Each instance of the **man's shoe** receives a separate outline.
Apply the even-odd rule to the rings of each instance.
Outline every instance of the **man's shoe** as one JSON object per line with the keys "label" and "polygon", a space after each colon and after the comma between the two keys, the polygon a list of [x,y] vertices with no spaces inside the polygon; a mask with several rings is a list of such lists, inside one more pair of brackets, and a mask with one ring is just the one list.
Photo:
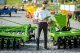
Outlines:
{"label": "man's shoe", "polygon": [[44,49],[47,49],[47,47],[44,47]]}
{"label": "man's shoe", "polygon": [[36,50],[39,50],[39,47],[37,47]]}
{"label": "man's shoe", "polygon": [[43,49],[49,50],[50,49],[46,47],[46,48]]}
{"label": "man's shoe", "polygon": [[39,48],[36,48],[36,50],[39,50]]}

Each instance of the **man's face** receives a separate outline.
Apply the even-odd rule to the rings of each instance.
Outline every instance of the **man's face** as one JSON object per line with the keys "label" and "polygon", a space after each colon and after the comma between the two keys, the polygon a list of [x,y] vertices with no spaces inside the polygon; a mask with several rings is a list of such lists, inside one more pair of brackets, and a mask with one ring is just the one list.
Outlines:
{"label": "man's face", "polygon": [[42,4],[43,9],[45,9],[47,6],[47,4]]}

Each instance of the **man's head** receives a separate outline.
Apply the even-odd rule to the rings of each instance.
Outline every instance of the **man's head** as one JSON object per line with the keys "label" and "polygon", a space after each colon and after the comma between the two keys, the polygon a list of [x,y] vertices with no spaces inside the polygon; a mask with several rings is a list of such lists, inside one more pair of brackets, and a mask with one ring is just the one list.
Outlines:
{"label": "man's head", "polygon": [[45,0],[42,4],[42,8],[45,9],[47,6],[48,2],[46,1]]}

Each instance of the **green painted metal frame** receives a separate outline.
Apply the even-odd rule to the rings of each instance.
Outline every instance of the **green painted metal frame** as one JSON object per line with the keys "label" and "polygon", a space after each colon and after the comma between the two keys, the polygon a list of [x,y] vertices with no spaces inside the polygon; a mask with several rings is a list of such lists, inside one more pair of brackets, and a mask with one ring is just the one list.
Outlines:
{"label": "green painted metal frame", "polygon": [[59,37],[67,37],[68,36],[69,37],[73,36],[74,37],[76,36],[80,36],[80,30],[72,28],[70,31],[62,31],[56,32],[55,28],[54,30],[55,26],[54,25],[56,24],[60,31],[65,25],[66,27],[66,16],[59,13],[57,14],[53,17],[54,22],[49,24],[51,24],[50,31],[50,33],[49,34],[52,39],[54,39],[54,43],[56,43]]}
{"label": "green painted metal frame", "polygon": [[[0,26],[0,37],[9,38],[11,38],[22,39],[24,42],[29,41],[29,34],[30,36],[29,32],[30,32],[30,24],[26,24],[28,25],[16,26]],[[32,27],[31,28],[33,28],[35,30],[36,27],[34,26]]]}

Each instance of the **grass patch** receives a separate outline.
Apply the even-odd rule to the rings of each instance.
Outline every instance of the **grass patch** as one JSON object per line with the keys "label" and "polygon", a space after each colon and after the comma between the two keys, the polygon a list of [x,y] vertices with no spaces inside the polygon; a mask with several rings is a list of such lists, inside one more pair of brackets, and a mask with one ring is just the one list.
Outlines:
{"label": "grass patch", "polygon": [[47,8],[48,10],[52,10],[59,9],[59,6],[48,6]]}
{"label": "grass patch", "polygon": [[[6,7],[7,5],[8,7],[15,6],[16,8],[20,8],[18,7],[22,6],[22,0],[6,0]],[[4,7],[5,5],[0,5],[0,9]]]}
{"label": "grass patch", "polygon": [[11,5],[16,4],[21,4],[22,2],[22,0],[7,0],[7,4]]}

